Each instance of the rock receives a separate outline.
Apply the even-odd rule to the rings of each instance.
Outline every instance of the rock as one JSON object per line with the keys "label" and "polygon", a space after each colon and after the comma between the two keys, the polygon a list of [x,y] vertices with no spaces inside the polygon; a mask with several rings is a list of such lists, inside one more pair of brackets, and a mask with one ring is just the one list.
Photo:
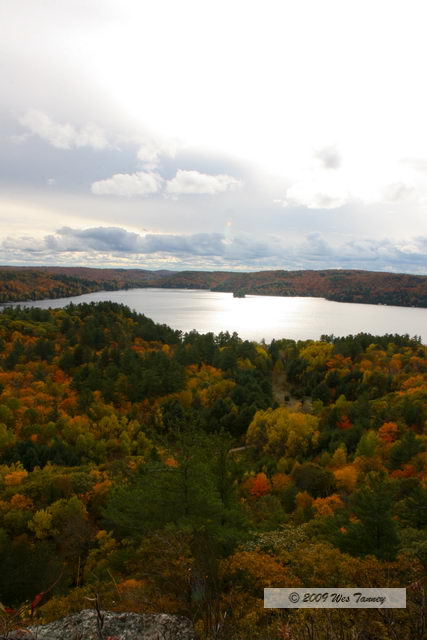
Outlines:
{"label": "rock", "polygon": [[[198,640],[189,618],[165,614],[149,614],[121,613],[106,611],[101,612],[103,619],[100,624],[95,610],[84,610],[78,613],[70,615],[45,625],[29,627],[27,634],[19,636],[19,640],[70,640]],[[13,634],[9,634],[9,640],[15,640]]]}
{"label": "rock", "polygon": [[17,629],[9,632],[5,635],[0,635],[0,640],[34,640],[35,636],[29,631],[24,629]]}

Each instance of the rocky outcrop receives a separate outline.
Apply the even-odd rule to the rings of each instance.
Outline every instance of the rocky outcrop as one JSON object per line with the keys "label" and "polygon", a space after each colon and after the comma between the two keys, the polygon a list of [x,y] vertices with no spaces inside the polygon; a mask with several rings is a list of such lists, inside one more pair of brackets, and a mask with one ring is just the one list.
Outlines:
{"label": "rocky outcrop", "polygon": [[84,610],[78,613],[70,615],[45,625],[29,627],[26,631],[11,632],[7,640],[198,640],[190,621],[184,617],[165,614],[151,614],[119,613],[107,611],[102,611],[99,616],[95,610]]}

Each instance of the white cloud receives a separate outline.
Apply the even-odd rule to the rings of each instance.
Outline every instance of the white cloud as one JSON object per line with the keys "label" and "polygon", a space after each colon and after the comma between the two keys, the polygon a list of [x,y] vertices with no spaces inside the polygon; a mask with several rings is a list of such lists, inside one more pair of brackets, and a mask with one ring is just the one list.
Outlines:
{"label": "white cloud", "polygon": [[137,159],[145,169],[153,169],[158,168],[160,151],[155,144],[149,142],[139,147],[137,154]]}
{"label": "white cloud", "polygon": [[[110,178],[94,182],[91,186],[92,193],[99,195],[111,195],[128,197],[149,195],[160,191],[165,181],[159,174],[152,171],[139,171],[132,174],[115,174]],[[211,195],[240,187],[240,181],[228,175],[211,175],[200,173],[194,170],[189,171],[183,170],[178,170],[174,178],[166,182],[165,193],[175,197],[185,194],[198,194]],[[149,149],[137,154],[139,159],[144,161],[149,165],[155,165],[157,161],[157,153],[153,147],[152,153]]]}
{"label": "white cloud", "polygon": [[339,178],[329,175],[313,176],[304,180],[297,182],[287,189],[285,198],[282,204],[285,206],[295,205],[304,206],[311,209],[334,209],[342,206],[348,202],[350,195],[344,185],[340,182]]}
{"label": "white cloud", "polygon": [[225,174],[217,175],[212,175],[204,174],[194,170],[178,170],[175,177],[167,182],[166,193],[176,196],[186,194],[214,194],[238,188],[242,183],[233,177]]}
{"label": "white cloud", "polygon": [[147,138],[141,143],[137,153],[137,158],[141,166],[146,170],[153,170],[157,168],[159,164],[160,156],[165,156],[174,157],[177,151],[178,143],[174,143],[171,139],[167,141],[156,138]]}
{"label": "white cloud", "polygon": [[46,113],[33,109],[29,109],[19,120],[20,124],[27,128],[33,135],[37,135],[48,142],[53,146],[60,149],[67,150],[84,147],[90,147],[96,150],[101,150],[110,146],[104,132],[94,124],[89,124],[79,130],[68,123],[63,124],[53,121]]}
{"label": "white cloud", "polygon": [[423,195],[426,191],[426,186],[421,179],[416,180],[416,173],[409,167],[402,167],[398,164],[390,162],[388,166],[374,163],[367,158],[364,167],[352,164],[350,158],[348,166],[335,166],[333,155],[327,156],[331,148],[316,156],[322,164],[321,168],[313,166],[309,167],[296,176],[287,189],[284,198],[275,201],[286,207],[293,206],[301,206],[310,209],[336,209],[352,202],[361,205],[407,202],[415,203],[422,202]]}
{"label": "white cloud", "polygon": [[115,174],[110,178],[94,182],[91,186],[92,193],[99,195],[112,195],[124,197],[144,196],[159,192],[162,182],[162,177],[155,173],[139,171],[133,174]]}

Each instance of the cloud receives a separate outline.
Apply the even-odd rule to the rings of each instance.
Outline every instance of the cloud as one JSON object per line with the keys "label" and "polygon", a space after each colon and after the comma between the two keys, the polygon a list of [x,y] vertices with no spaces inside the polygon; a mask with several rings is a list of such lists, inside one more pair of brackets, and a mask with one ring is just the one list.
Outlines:
{"label": "cloud", "polygon": [[224,255],[224,235],[216,233],[200,233],[196,234],[184,235],[162,234],[148,234],[142,238],[140,249],[142,253],[159,253],[180,254],[206,256],[220,256]]}
{"label": "cloud", "polygon": [[20,124],[28,129],[32,135],[36,135],[45,140],[58,149],[69,150],[84,147],[88,147],[98,150],[107,149],[110,145],[102,129],[92,124],[88,124],[84,128],[78,129],[68,123],[63,124],[53,121],[46,113],[33,109],[29,109],[19,120]]}
{"label": "cloud", "polygon": [[312,260],[323,259],[328,256],[334,256],[335,252],[334,248],[330,245],[321,232],[311,232],[305,236],[302,244],[297,248],[305,258]]}
{"label": "cloud", "polygon": [[143,169],[151,171],[158,168],[160,161],[160,157],[163,156],[174,157],[177,151],[178,144],[170,140],[167,141],[148,137],[141,143],[137,152],[137,160]]}
{"label": "cloud", "polygon": [[62,227],[53,234],[46,235],[41,239],[37,239],[30,236],[22,236],[18,238],[6,238],[1,245],[3,249],[14,251],[18,249],[22,251],[45,253],[50,252],[60,253],[65,252],[115,252],[137,254],[152,254],[157,253],[199,255],[204,256],[221,256],[225,253],[224,236],[218,233],[175,234],[156,234],[148,233],[144,235],[128,231],[119,227],[96,227],[84,229],[75,229],[68,227]]}
{"label": "cloud", "polygon": [[362,269],[426,274],[427,254],[427,236],[418,236],[401,240],[361,238],[354,238],[347,240],[333,239],[318,232],[309,233],[299,241],[272,236],[261,238],[247,234],[239,234],[235,236],[219,233],[170,234],[154,233],[141,234],[118,227],[95,227],[84,229],[64,227],[39,239],[28,236],[6,238],[0,245],[0,260],[5,264],[24,262],[51,264],[109,265],[113,264],[125,267],[143,266],[149,268],[243,269],[250,271],[256,269],[314,269],[337,268]]}
{"label": "cloud", "polygon": [[285,197],[281,202],[284,206],[303,206],[312,209],[336,209],[346,204],[350,200],[350,195],[347,189],[340,181],[338,177],[327,175],[319,175],[297,182],[287,189]]}
{"label": "cloud", "polygon": [[332,146],[328,146],[317,150],[315,154],[316,159],[319,160],[323,168],[330,169],[336,169],[341,166],[342,160],[340,155],[336,147]]}
{"label": "cloud", "polygon": [[91,188],[92,193],[96,195],[111,195],[125,197],[144,196],[159,192],[162,182],[162,178],[157,173],[140,171],[132,174],[125,174],[121,173],[115,174],[110,178],[92,183]]}
{"label": "cloud", "polygon": [[368,269],[381,271],[386,269],[414,273],[426,273],[427,255],[427,236],[419,236],[401,240],[361,238],[354,238],[342,243],[329,241],[320,233],[314,232],[306,235],[303,243],[298,247],[298,251],[305,260],[317,263],[316,268],[322,268],[323,262],[331,268],[331,263],[340,266],[358,269]]}
{"label": "cloud", "polygon": [[160,150],[155,144],[150,141],[145,144],[140,146],[137,152],[137,158],[140,163],[144,169],[150,170],[157,169],[159,162]]}
{"label": "cloud", "polygon": [[284,255],[285,247],[279,238],[273,236],[265,239],[260,240],[252,235],[248,234],[240,234],[225,241],[225,250],[224,254],[227,259],[232,261],[259,260],[267,258],[272,258],[279,259]]}
{"label": "cloud", "polygon": [[47,247],[46,242],[46,238],[35,238],[29,235],[21,235],[23,236],[7,237],[2,241],[0,246],[5,252],[13,254],[16,252],[27,253],[42,253],[46,251]]}
{"label": "cloud", "polygon": [[411,198],[415,193],[415,186],[401,182],[395,182],[385,186],[383,190],[383,197],[385,201],[390,202],[394,202],[405,201]]}
{"label": "cloud", "polygon": [[214,175],[205,174],[194,170],[178,170],[175,177],[167,182],[166,191],[167,193],[175,196],[187,194],[214,194],[238,188],[242,183],[235,178],[226,174]]}
{"label": "cloud", "polygon": [[312,209],[336,209],[351,203],[364,206],[407,203],[410,208],[409,213],[416,213],[416,205],[424,205],[427,200],[426,193],[426,182],[421,170],[422,162],[408,159],[397,162],[392,158],[380,161],[378,157],[371,155],[365,151],[356,154],[346,153],[346,165],[342,165],[341,158],[336,148],[331,146],[319,148],[315,154],[317,162],[310,164],[288,177],[288,187],[285,191],[285,197],[273,201],[287,207],[297,206]]}
{"label": "cloud", "polygon": [[[92,183],[91,192],[97,195],[112,195],[126,197],[151,195],[160,191],[164,183],[164,179],[156,172],[139,171],[132,174],[115,174],[110,178]],[[165,194],[175,196],[186,194],[214,194],[237,188],[240,184],[239,180],[227,175],[211,175],[200,173],[194,170],[189,171],[183,170],[178,170],[174,178],[166,182]],[[145,149],[143,153],[139,152],[138,157],[145,159],[146,164],[154,166],[158,157],[158,151],[153,147]]]}
{"label": "cloud", "polygon": [[4,250],[13,251],[19,250],[26,252],[43,254],[48,253],[103,252],[138,254],[162,254],[186,256],[224,257],[233,260],[267,257],[277,253],[277,242],[273,251],[274,241],[270,246],[268,242],[261,242],[257,238],[246,236],[231,238],[219,233],[171,234],[152,233],[140,234],[117,227],[96,227],[84,229],[75,229],[68,227],[62,227],[53,234],[46,235],[41,239],[24,236],[12,238],[6,238],[1,245]]}
{"label": "cloud", "polygon": [[141,235],[118,227],[99,227],[84,229],[73,229],[69,227],[64,227],[57,230],[56,235],[49,235],[45,236],[45,245],[47,249],[55,251],[77,252],[80,251],[105,251],[136,252],[140,251]]}
{"label": "cloud", "polygon": [[357,177],[344,175],[342,171],[338,170],[332,174],[324,170],[307,175],[301,180],[291,185],[287,190],[284,198],[273,201],[286,207],[295,206],[301,206],[311,209],[337,209],[353,201],[363,205],[381,203],[421,202],[425,201],[423,194],[423,189],[418,188],[410,179],[410,177],[392,182],[378,183],[366,181],[358,181]]}

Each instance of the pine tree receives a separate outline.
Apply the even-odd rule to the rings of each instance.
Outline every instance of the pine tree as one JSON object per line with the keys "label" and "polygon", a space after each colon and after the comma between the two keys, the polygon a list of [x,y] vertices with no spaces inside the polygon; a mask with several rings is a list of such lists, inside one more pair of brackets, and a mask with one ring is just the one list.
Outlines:
{"label": "pine tree", "polygon": [[350,505],[357,520],[349,523],[346,533],[340,535],[339,544],[343,550],[355,555],[365,555],[372,554],[383,560],[394,559],[398,544],[398,539],[395,522],[392,518],[392,510],[393,498],[391,486],[384,473],[371,472],[367,476],[365,485],[353,493]]}

